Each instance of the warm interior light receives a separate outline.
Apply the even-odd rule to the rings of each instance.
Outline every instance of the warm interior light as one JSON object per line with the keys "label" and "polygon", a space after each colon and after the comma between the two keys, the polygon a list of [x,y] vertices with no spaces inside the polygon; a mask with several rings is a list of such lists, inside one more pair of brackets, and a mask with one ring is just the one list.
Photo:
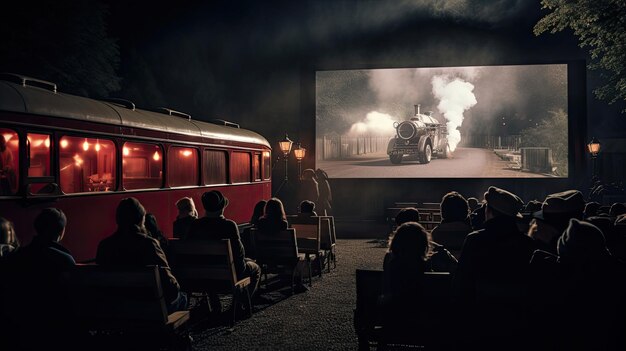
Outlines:
{"label": "warm interior light", "polygon": [[101,146],[97,140],[97,143],[95,145],[95,151],[98,152],[100,151],[101,147]]}
{"label": "warm interior light", "polygon": [[61,149],[62,148],[66,148],[68,145],[69,144],[67,140],[66,139],[62,139],[60,142]]}
{"label": "warm interior light", "polygon": [[48,137],[44,140],[44,144],[46,148],[49,148],[50,146],[50,138]]}
{"label": "warm interior light", "polygon": [[3,136],[6,142],[7,142],[13,137],[13,133],[5,133],[7,134],[3,134]]}
{"label": "warm interior light", "polygon": [[125,156],[129,156],[130,152],[130,151],[127,147],[123,147],[123,155]]}
{"label": "warm interior light", "polygon": [[306,149],[299,146],[295,149],[294,150],[294,155],[297,160],[300,161],[304,158],[306,153]]}
{"label": "warm interior light", "polygon": [[158,152],[159,151],[155,151],[154,155],[153,153],[153,158],[155,161],[159,161],[160,160],[160,156]]}
{"label": "warm interior light", "polygon": [[83,161],[81,157],[77,154],[76,153],[73,157],[74,161],[75,161],[75,165],[76,167],[80,167],[82,165]]}
{"label": "warm interior light", "polygon": [[89,143],[88,142],[86,138],[82,146],[84,151],[88,151],[89,147]]}
{"label": "warm interior light", "polygon": [[44,142],[44,140],[43,139],[40,139],[36,140],[33,144],[34,147],[40,147]]}
{"label": "warm interior light", "polygon": [[193,152],[190,150],[181,150],[182,155],[186,157],[187,157],[191,156]]}

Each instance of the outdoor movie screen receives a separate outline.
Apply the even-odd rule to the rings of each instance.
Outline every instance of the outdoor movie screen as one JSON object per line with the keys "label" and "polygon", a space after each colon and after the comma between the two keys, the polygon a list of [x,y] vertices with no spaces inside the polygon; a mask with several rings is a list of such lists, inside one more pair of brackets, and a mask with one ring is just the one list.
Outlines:
{"label": "outdoor movie screen", "polygon": [[324,169],[331,178],[543,178],[568,176],[568,125],[567,64],[379,69],[316,71],[316,168]]}

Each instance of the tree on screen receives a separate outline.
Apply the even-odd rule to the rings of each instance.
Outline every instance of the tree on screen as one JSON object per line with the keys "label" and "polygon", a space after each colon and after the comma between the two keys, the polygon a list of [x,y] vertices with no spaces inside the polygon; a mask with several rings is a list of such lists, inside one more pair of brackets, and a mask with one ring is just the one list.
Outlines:
{"label": "tree on screen", "polygon": [[[546,15],[535,25],[534,30],[535,35],[539,35],[545,32],[556,33],[570,28],[578,38],[580,47],[588,47],[593,61],[589,66],[590,69],[600,70],[602,77],[606,80],[606,84],[597,88],[594,92],[599,99],[606,100],[611,104],[617,101],[626,101],[626,40],[626,0],[542,0],[542,8],[551,11]],[[626,109],[621,111],[626,114]]]}
{"label": "tree on screen", "polygon": [[524,129],[520,134],[522,147],[545,147],[550,148],[552,152],[553,164],[556,168],[555,173],[560,176],[567,176],[568,168],[568,139],[567,141],[568,116],[566,112],[562,110],[549,112],[549,117],[544,119],[535,126]]}

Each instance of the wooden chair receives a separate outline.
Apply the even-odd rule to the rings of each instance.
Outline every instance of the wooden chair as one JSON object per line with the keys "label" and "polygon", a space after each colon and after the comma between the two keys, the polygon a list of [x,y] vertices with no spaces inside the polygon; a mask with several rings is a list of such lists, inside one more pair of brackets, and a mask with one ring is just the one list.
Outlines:
{"label": "wooden chair", "polygon": [[321,220],[320,225],[320,248],[325,251],[325,260],[327,267],[327,271],[330,272],[330,262],[332,261],[335,269],[336,267],[336,239],[335,232],[334,217],[330,216],[319,216]]}
{"label": "wooden chair", "polygon": [[319,275],[321,278],[323,269],[322,263],[323,250],[321,250],[321,218],[316,216],[307,218],[306,217],[288,216],[289,223],[296,231],[296,235],[298,247],[298,252],[306,255],[307,261],[311,262],[311,256],[315,256],[317,259],[319,267]]}
{"label": "wooden chair", "polygon": [[189,320],[189,311],[179,311],[168,315],[157,266],[149,266],[137,268],[119,267],[106,267],[95,265],[77,265],[69,274],[70,290],[73,314],[79,335],[77,339],[84,349],[119,349],[133,346],[143,349],[167,347],[169,349],[190,348],[187,324]]}
{"label": "wooden chair", "polygon": [[228,239],[218,240],[183,240],[171,239],[169,243],[172,260],[173,271],[183,290],[191,294],[197,292],[204,294],[210,293],[233,294],[233,302],[231,306],[232,318],[230,326],[234,326],[238,308],[241,302],[241,295],[246,294],[245,303],[250,317],[252,313],[252,306],[250,294],[248,287],[251,281],[250,276],[239,280],[236,273],[230,242]]}
{"label": "wooden chair", "polygon": [[[262,265],[266,283],[268,273],[287,274],[291,276],[291,290],[294,294],[295,279],[298,265],[302,262],[305,262],[305,255],[298,252],[298,247],[296,237],[296,230],[292,228],[271,234],[266,234],[256,229],[251,229],[251,235],[257,248],[257,263]],[[312,278],[310,262],[308,262],[309,284],[311,286]]]}
{"label": "wooden chair", "polygon": [[[379,349],[384,349],[388,345],[397,344],[410,345],[416,348],[424,346],[424,341],[419,333],[412,335],[395,335],[385,328],[383,321],[383,312],[379,304],[379,298],[382,293],[383,270],[366,270],[356,269],[356,307],[354,311],[354,324],[357,335],[359,350],[369,350],[371,342],[376,343]],[[444,329],[449,321],[447,311],[450,307],[450,295],[451,275],[446,272],[425,272],[424,277],[424,289],[421,297],[425,303],[424,313],[435,317],[426,320],[430,327]],[[413,330],[417,331],[421,330],[421,326],[416,324]],[[438,346],[432,344],[433,340],[429,340],[429,346]],[[427,334],[424,339],[428,339]],[[435,339],[435,343],[440,342]]]}

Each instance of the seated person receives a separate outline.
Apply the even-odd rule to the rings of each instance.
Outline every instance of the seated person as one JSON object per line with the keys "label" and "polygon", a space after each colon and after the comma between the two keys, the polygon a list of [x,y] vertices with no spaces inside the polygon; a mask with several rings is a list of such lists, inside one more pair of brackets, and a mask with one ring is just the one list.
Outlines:
{"label": "seated person", "polygon": [[145,227],[149,236],[157,240],[163,249],[165,250],[168,244],[167,239],[161,230],[158,224],[156,217],[151,213],[147,213],[145,219]]}
{"label": "seated person", "polygon": [[184,197],[176,202],[176,206],[178,210],[178,214],[176,219],[173,224],[173,236],[176,238],[183,239],[187,235],[190,226],[193,221],[198,218],[198,213],[197,213],[193,199],[189,197]]}
{"label": "seated person", "polygon": [[[251,282],[248,287],[251,297],[256,292],[261,273],[260,267],[253,261],[246,258],[245,250],[240,238],[239,230],[237,224],[233,221],[224,217],[224,210],[230,201],[220,191],[214,190],[206,192],[202,195],[202,203],[205,210],[205,216],[196,220],[191,226],[186,240],[214,240],[229,239],[234,260],[235,269],[239,280],[250,276]],[[213,294],[209,300],[212,311],[217,312],[221,310],[217,296]]]}
{"label": "seated person", "polygon": [[266,200],[260,200],[254,207],[252,216],[250,220],[250,224],[255,228],[256,228],[259,220],[263,215],[265,206],[267,202]]}
{"label": "seated person", "polygon": [[180,291],[180,285],[172,273],[165,254],[160,245],[158,240],[150,237],[145,227],[145,220],[146,212],[143,206],[136,198],[130,197],[121,200],[116,210],[117,231],[100,242],[97,250],[96,263],[105,266],[123,266],[134,267],[152,265],[158,265],[159,269],[163,291],[167,305],[168,313],[187,309],[187,296]]}
{"label": "seated person", "polygon": [[16,251],[19,247],[19,242],[15,234],[13,223],[6,219],[0,216],[0,258],[5,257]]}
{"label": "seated person", "polygon": [[288,223],[286,219],[285,211],[282,203],[280,199],[276,198],[270,198],[265,206],[264,210],[264,214],[259,220],[257,226],[259,230],[265,233],[273,233],[288,229]]}
{"label": "seated person", "polygon": [[469,210],[468,203],[462,195],[455,191],[447,193],[443,198],[440,205],[441,215],[441,223],[431,231],[432,240],[445,246],[456,258],[460,257],[461,249],[466,236],[472,231],[469,221]]}
{"label": "seated person", "polygon": [[297,216],[299,217],[297,218],[309,218],[318,215],[315,211],[315,203],[311,201],[307,200],[305,200],[300,203],[300,211]]}

